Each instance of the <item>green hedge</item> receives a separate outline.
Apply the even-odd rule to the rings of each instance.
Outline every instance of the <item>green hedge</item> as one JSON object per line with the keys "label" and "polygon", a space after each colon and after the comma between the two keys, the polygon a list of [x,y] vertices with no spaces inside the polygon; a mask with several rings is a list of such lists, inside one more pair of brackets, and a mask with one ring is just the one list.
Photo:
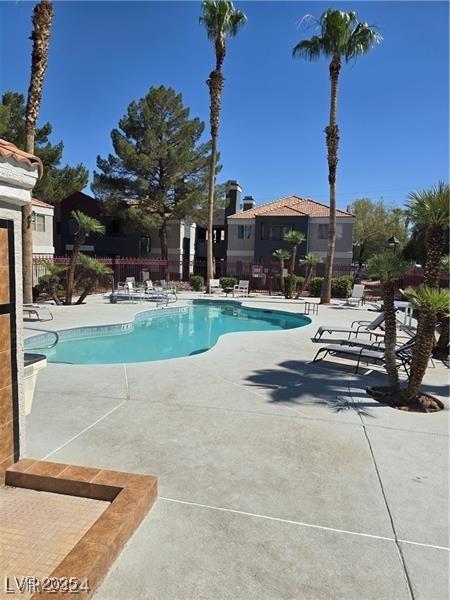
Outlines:
{"label": "green hedge", "polygon": [[191,275],[190,280],[190,284],[195,291],[202,291],[204,284],[204,280],[203,276],[199,275]]}
{"label": "green hedge", "polygon": [[332,297],[337,298],[346,298],[350,296],[352,291],[353,281],[353,277],[351,276],[344,275],[332,279],[331,292]]}
{"label": "green hedge", "polygon": [[321,293],[322,286],[324,278],[322,277],[315,277],[311,278],[308,286],[308,290],[310,294],[310,296],[315,297],[320,297]]}
{"label": "green hedge", "polygon": [[304,277],[292,274],[285,277],[285,288],[284,293],[286,298],[291,298],[295,296],[297,292],[298,287],[303,283]]}
{"label": "green hedge", "polygon": [[221,277],[220,280],[220,285],[223,289],[228,288],[233,288],[237,283],[237,279],[234,277]]}

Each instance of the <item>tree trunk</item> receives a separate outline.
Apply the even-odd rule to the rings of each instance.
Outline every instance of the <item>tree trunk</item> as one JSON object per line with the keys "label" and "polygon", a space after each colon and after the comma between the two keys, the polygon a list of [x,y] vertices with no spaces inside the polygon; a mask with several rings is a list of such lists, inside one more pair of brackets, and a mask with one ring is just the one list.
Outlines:
{"label": "tree trunk", "polygon": [[400,392],[400,384],[396,359],[396,312],[394,304],[394,294],[395,288],[393,282],[385,282],[382,287],[383,302],[385,321],[385,334],[384,338],[385,348],[385,366],[389,381],[389,384],[394,392]]}
{"label": "tree trunk", "polygon": [[296,299],[299,299],[302,293],[306,290],[312,275],[314,266],[310,266],[308,270],[305,273],[305,278],[301,287],[296,296]]}
{"label": "tree trunk", "polygon": [[433,352],[434,357],[444,360],[448,360],[449,353],[450,333],[450,316],[445,316],[441,318],[441,330],[439,338]]}
{"label": "tree trunk", "polygon": [[[32,20],[33,30],[30,38],[33,42],[31,62],[31,72],[25,117],[26,121],[25,126],[26,138],[25,151],[34,155],[35,129],[39,114],[44,77],[47,64],[48,47],[50,38],[53,15],[53,8],[50,0],[42,0],[34,8]],[[22,265],[23,287],[23,303],[31,303],[33,299],[32,294],[33,248],[31,222],[32,206],[31,202],[22,208]]]}
{"label": "tree trunk", "polygon": [[423,308],[420,312],[417,328],[417,333],[410,370],[410,375],[408,392],[411,399],[415,399],[419,395],[422,382],[424,376],[432,353],[434,338],[434,332],[437,321],[436,314]]}
{"label": "tree trunk", "polygon": [[292,251],[290,261],[289,273],[292,275],[294,274],[295,269],[295,265],[297,249],[297,245],[293,245],[292,247]]}
{"label": "tree trunk", "polygon": [[284,260],[281,260],[280,263],[280,270],[281,268],[280,277],[280,288],[283,295],[285,292],[285,287],[284,268]]}
{"label": "tree trunk", "polygon": [[159,233],[161,256],[162,260],[165,261],[164,270],[164,277],[166,281],[169,281],[170,277],[168,261],[169,259],[168,251],[167,232],[167,226],[165,221],[160,228],[158,233]]}
{"label": "tree trunk", "polygon": [[[22,207],[22,248],[23,292],[23,303],[28,304],[33,302],[33,291],[32,293],[33,283],[32,279],[33,271],[33,250],[32,227],[31,219],[32,219],[32,201]],[[26,142],[25,151],[34,154],[34,144],[35,134],[34,125],[30,126],[27,122],[26,127]]]}
{"label": "tree trunk", "polygon": [[94,288],[94,286],[95,285],[91,284],[84,289],[82,293],[79,297],[75,304],[77,304],[78,305],[83,303],[85,299],[91,292]]}
{"label": "tree trunk", "polygon": [[339,129],[336,123],[338,86],[339,74],[341,66],[340,55],[334,55],[330,64],[329,68],[331,88],[330,99],[329,125],[325,128],[328,157],[328,174],[330,201],[330,209],[328,239],[327,259],[321,297],[321,304],[331,303],[331,283],[333,267],[336,237],[336,171],[338,159],[337,157],[339,142]]}
{"label": "tree trunk", "polygon": [[74,287],[75,275],[76,269],[78,262],[81,246],[85,243],[86,236],[84,232],[80,232],[75,239],[73,248],[69,267],[67,272],[66,289],[66,296],[64,304],[68,305],[72,305],[72,299]]}
{"label": "tree trunk", "polygon": [[439,226],[429,226],[426,231],[426,257],[424,279],[424,284],[430,287],[436,288],[439,287],[439,280],[441,265],[440,265],[443,252],[443,229]]}
{"label": "tree trunk", "polygon": [[210,73],[209,79],[206,82],[209,88],[210,96],[210,128],[212,144],[209,176],[208,203],[207,244],[207,276],[206,289],[209,293],[209,280],[214,278],[215,268],[213,250],[213,229],[215,194],[215,185],[217,161],[217,146],[220,118],[220,113],[221,99],[223,84],[223,76],[221,70],[223,59],[225,55],[225,48],[224,44],[218,44],[216,40],[216,69]]}

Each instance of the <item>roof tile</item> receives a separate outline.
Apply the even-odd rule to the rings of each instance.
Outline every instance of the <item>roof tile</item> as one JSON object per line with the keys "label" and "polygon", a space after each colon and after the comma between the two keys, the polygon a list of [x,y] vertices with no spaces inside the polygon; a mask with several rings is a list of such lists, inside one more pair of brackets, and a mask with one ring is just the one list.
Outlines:
{"label": "roof tile", "polygon": [[[312,199],[300,197],[301,196],[291,195],[268,203],[257,206],[249,210],[240,212],[230,216],[229,219],[244,219],[253,218],[257,216],[298,216],[325,217],[329,217],[329,207]],[[350,213],[345,212],[340,210],[336,210],[336,217],[351,217]]]}
{"label": "roof tile", "polygon": [[0,139],[0,156],[4,158],[12,158],[18,162],[22,164],[26,164],[33,167],[38,165],[39,172],[39,176],[42,176],[43,170],[43,165],[41,159],[31,154],[19,149],[13,144],[3,139]]}

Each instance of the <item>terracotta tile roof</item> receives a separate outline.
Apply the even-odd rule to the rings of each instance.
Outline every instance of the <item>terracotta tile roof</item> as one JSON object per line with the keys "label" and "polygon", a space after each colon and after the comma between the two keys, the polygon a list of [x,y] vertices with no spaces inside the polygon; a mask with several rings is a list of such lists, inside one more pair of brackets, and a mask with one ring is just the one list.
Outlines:
{"label": "terracotta tile roof", "polygon": [[32,205],[47,208],[54,208],[54,206],[41,200],[34,198],[32,198]]}
{"label": "terracotta tile roof", "polygon": [[[298,216],[325,217],[329,217],[329,207],[312,199],[304,198],[295,195],[291,195],[268,203],[257,206],[249,210],[240,212],[230,216],[229,219],[244,219],[253,218],[257,216]],[[337,218],[353,216],[348,213],[337,209],[336,214]]]}
{"label": "terracotta tile roof", "polygon": [[30,166],[38,166],[39,170],[39,175],[41,178],[43,171],[43,165],[41,159],[33,155],[21,150],[11,143],[3,139],[0,139],[0,156],[4,158],[12,158],[18,162],[22,164],[26,164]]}

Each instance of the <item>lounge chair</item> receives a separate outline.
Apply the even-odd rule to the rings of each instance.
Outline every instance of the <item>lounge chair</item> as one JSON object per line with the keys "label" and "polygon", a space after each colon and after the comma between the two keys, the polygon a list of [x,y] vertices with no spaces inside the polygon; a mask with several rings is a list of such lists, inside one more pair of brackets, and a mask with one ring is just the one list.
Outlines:
{"label": "lounge chair", "polygon": [[209,281],[208,292],[209,294],[216,293],[221,293],[224,291],[223,290],[220,284],[220,280],[218,279],[210,279]]}
{"label": "lounge chair", "polygon": [[155,287],[150,279],[145,281],[145,289],[144,293],[146,298],[158,301],[156,303],[163,302],[167,305],[170,300],[169,296],[172,296],[174,302],[178,301],[177,300],[176,288],[168,288],[166,284],[166,288],[160,287]]}
{"label": "lounge chair", "polygon": [[24,318],[31,320],[41,321],[40,322],[53,320],[53,316],[52,312],[48,308],[48,307],[37,304],[23,304],[23,314]]}
{"label": "lounge chair", "polygon": [[344,333],[348,334],[348,338],[349,340],[354,333],[356,338],[359,333],[369,334],[371,340],[372,335],[376,335],[375,330],[381,327],[384,322],[384,313],[381,313],[372,321],[361,320],[353,321],[350,327],[342,327],[330,325],[331,326],[320,326],[312,339],[315,341],[319,341],[325,332],[332,334],[333,333]]}
{"label": "lounge chair", "polygon": [[239,295],[244,296],[248,296],[249,294],[249,280],[239,280],[238,284],[234,285],[233,290],[233,296],[237,296]]}
{"label": "lounge chair", "polygon": [[362,284],[354,284],[351,296],[346,299],[346,303],[347,305],[356,306],[354,305],[359,306],[364,300],[364,292],[365,286]]}
{"label": "lounge chair", "polygon": [[[312,362],[322,360],[328,355],[334,356],[337,355],[343,355],[357,360],[355,371],[357,373],[361,361],[380,363],[384,366],[385,360],[385,350],[369,348],[367,346],[338,344],[332,344],[320,348],[316,354]],[[412,339],[395,350],[396,356],[402,366],[409,377],[409,368],[412,358],[412,350],[416,339]],[[323,352],[323,356],[319,357]]]}

